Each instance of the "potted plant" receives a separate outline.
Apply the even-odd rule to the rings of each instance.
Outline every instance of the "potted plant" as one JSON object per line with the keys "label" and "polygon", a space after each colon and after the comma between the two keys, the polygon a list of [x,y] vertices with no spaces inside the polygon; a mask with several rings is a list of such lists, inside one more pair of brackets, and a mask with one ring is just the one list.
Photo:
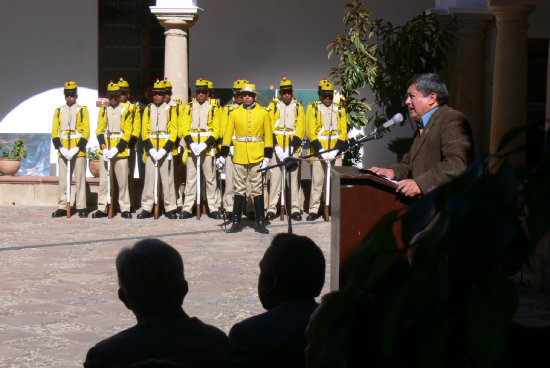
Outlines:
{"label": "potted plant", "polygon": [[20,167],[21,163],[21,158],[27,158],[27,151],[24,145],[22,136],[19,136],[15,142],[14,141],[13,146],[11,149],[7,146],[1,143],[0,144],[0,173],[3,175],[12,175],[16,174]]}
{"label": "potted plant", "polygon": [[91,147],[87,148],[87,157],[89,164],[89,169],[92,174],[95,178],[99,176],[99,148],[100,147],[96,146],[95,147]]}

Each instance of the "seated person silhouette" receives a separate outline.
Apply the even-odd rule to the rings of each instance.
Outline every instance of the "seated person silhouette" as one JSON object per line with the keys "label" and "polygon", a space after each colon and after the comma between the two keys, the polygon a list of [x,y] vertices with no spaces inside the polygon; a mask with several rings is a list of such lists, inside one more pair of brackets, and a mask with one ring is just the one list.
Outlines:
{"label": "seated person silhouette", "polygon": [[325,270],[325,260],[321,249],[308,237],[289,234],[278,234],[266,251],[260,263],[260,274],[258,282],[259,299],[267,312],[249,318],[234,325],[229,334],[234,367],[305,367],[304,349],[306,345],[305,330],[311,315],[317,306],[314,298],[319,295],[324,284]]}
{"label": "seated person silhouette", "polygon": [[116,266],[119,284],[118,296],[128,309],[132,310],[138,320],[136,325],[98,343],[88,351],[84,364],[84,368],[101,367],[128,367],[136,363],[151,359],[169,361],[182,367],[227,367],[231,365],[230,348],[226,334],[213,326],[205,324],[195,317],[189,317],[182,308],[183,300],[188,291],[188,284],[185,279],[183,261],[178,251],[159,239],[146,239],[138,242],[132,247],[121,250],[116,259]]}

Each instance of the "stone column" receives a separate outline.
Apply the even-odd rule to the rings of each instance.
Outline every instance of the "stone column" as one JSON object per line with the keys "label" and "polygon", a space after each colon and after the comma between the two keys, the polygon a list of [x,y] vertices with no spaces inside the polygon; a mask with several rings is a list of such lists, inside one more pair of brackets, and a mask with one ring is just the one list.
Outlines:
{"label": "stone column", "polygon": [[[508,131],[526,125],[527,68],[527,31],[528,25],[527,18],[537,5],[538,0],[486,0],[489,8],[496,18],[497,29],[494,68],[493,93],[490,145],[491,153],[496,152],[502,138]],[[510,155],[509,162],[514,167],[525,166],[525,151]],[[525,133],[515,139],[506,149],[507,151],[525,144]]]}
{"label": "stone column", "polygon": [[166,36],[165,47],[165,75],[172,83],[173,94],[172,99],[180,99],[185,105],[188,101],[188,37],[190,28],[198,18],[201,9],[196,6],[196,0],[157,0],[156,5],[150,7],[152,13],[157,16],[161,25],[164,27]]}

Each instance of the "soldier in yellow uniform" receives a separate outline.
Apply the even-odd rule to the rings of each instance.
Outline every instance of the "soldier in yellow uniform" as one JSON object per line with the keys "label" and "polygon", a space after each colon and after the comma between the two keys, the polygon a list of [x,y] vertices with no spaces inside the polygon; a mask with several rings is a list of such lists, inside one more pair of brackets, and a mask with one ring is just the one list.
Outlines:
{"label": "soldier in yellow uniform", "polygon": [[[193,204],[200,205],[197,201],[197,185],[198,175],[201,175],[200,180],[204,180],[206,191],[206,195],[210,218],[219,219],[220,215],[217,210],[220,204],[220,199],[217,192],[217,187],[215,157],[215,144],[220,135],[220,123],[221,109],[213,100],[208,100],[208,82],[201,77],[195,84],[195,99],[185,106],[183,116],[182,136],[187,146],[188,156],[186,166],[186,182],[184,195],[185,197],[181,219],[187,219],[192,217]],[[196,169],[199,164],[199,170]]]}
{"label": "soldier in yellow uniform", "polygon": [[177,132],[178,131],[176,114],[171,111],[170,107],[165,101],[165,89],[164,82],[157,79],[153,87],[153,103],[151,103],[144,109],[142,121],[142,139],[144,147],[145,175],[145,180],[142,198],[142,212],[136,217],[140,220],[154,216],[152,212],[154,203],[155,180],[156,170],[158,165],[160,174],[158,178],[162,186],[165,214],[170,219],[177,219],[175,194],[173,172],[173,155],[177,154],[176,146]]}
{"label": "soldier in yellow uniform", "polygon": [[112,81],[107,85],[107,93],[109,104],[100,108],[96,133],[98,142],[100,145],[100,183],[98,197],[98,209],[91,217],[96,218],[107,217],[108,189],[108,182],[110,179],[110,173],[108,169],[110,165],[118,184],[119,196],[119,205],[121,212],[121,217],[128,219],[132,218],[130,211],[130,200],[128,184],[128,174],[129,170],[127,145],[131,138],[133,128],[132,115],[129,104],[120,102],[120,86]]}
{"label": "soldier in yellow uniform", "polygon": [[[293,95],[293,91],[292,82],[283,76],[280,86],[281,99],[275,97],[269,106],[269,112],[273,126],[274,135],[275,153],[271,165],[280,164],[289,156],[298,157],[301,142],[305,134],[305,115],[303,106]],[[281,184],[283,171],[281,167],[276,167],[272,169],[269,196],[269,202],[267,210],[267,220],[270,221],[276,217],[276,211],[281,192]],[[292,201],[290,215],[294,221],[302,221],[300,213],[299,178],[299,172],[296,171],[291,174],[290,188]],[[285,172],[287,179],[289,174]]]}
{"label": "soldier in yellow uniform", "polygon": [[52,142],[59,155],[58,163],[59,173],[58,196],[58,209],[52,213],[52,217],[58,217],[67,216],[67,162],[70,162],[70,170],[69,177],[72,177],[73,171],[76,183],[75,205],[80,217],[83,218],[88,216],[86,198],[86,147],[89,137],[90,132],[89,123],[89,116],[87,107],[75,103],[78,97],[77,92],[77,84],[73,81],[67,81],[64,86],[64,92],[66,104],[56,109],[53,117],[52,134]]}
{"label": "soldier in yellow uniform", "polygon": [[[224,208],[227,212],[228,218],[231,218],[233,209],[234,190],[233,175],[233,162],[232,158],[234,149],[233,141],[230,146],[230,151],[226,158],[225,171],[225,187],[222,200],[223,200]],[[242,88],[249,81],[238,79],[233,84],[232,93],[233,91],[233,100],[225,106],[223,108],[221,119],[221,135],[219,142],[220,150],[221,148],[221,141],[223,140],[230,112],[242,105],[243,101],[242,95],[240,92]]]}
{"label": "soldier in yellow uniform", "polygon": [[[323,160],[317,160],[313,161],[312,168],[312,180],[309,211],[306,221],[314,221],[320,216],[318,212],[319,211],[323,186],[326,180],[326,175],[331,175],[327,170],[327,162],[331,162],[332,166],[341,166],[342,162],[341,158],[334,160],[338,153],[344,148],[347,135],[347,120],[344,108],[333,103],[334,93],[334,86],[328,80],[324,79],[319,82],[318,89],[319,100],[309,104],[306,116],[307,131],[312,149],[312,153],[319,152]],[[335,147],[335,151],[324,152]]]}
{"label": "soldier in yellow uniform", "polygon": [[178,135],[176,141],[176,147],[177,153],[173,157],[173,172],[177,212],[181,213],[183,205],[183,194],[181,188],[184,176],[183,171],[184,170],[182,160],[182,150],[180,146],[181,133],[180,128],[182,126],[183,112],[184,105],[183,107],[180,100],[172,100],[172,84],[165,76],[164,82],[165,94],[165,98],[164,100],[169,106],[171,113],[176,115],[178,127]]}
{"label": "soldier in yellow uniform", "polygon": [[256,213],[256,232],[265,233],[269,232],[265,225],[264,210],[264,200],[262,190],[263,182],[261,173],[257,170],[267,167],[273,155],[273,133],[268,111],[256,103],[255,99],[257,94],[255,85],[246,83],[241,90],[243,97],[243,105],[230,112],[229,117],[224,135],[221,156],[218,160],[218,166],[223,167],[230,150],[230,144],[234,144],[233,162],[234,166],[234,200],[232,222],[229,232],[240,232],[240,226],[243,204],[246,193],[247,179],[249,182]]}
{"label": "soldier in yellow uniform", "polygon": [[141,111],[138,103],[132,104],[129,99],[130,95],[130,87],[128,82],[121,77],[118,83],[120,88],[120,102],[129,104],[129,111],[131,112],[132,126],[132,131],[130,139],[128,143],[129,152],[128,161],[129,169],[128,182],[129,194],[130,196],[131,212],[135,212],[136,207],[137,208],[135,196],[135,189],[134,178],[136,162],[136,145],[141,135]]}

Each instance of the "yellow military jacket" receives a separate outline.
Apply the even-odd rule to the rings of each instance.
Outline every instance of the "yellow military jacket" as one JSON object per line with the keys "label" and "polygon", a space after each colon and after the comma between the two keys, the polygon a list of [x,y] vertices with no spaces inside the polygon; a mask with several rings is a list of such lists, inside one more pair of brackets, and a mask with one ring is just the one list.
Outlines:
{"label": "yellow military jacket", "polygon": [[[208,110],[204,111],[207,114],[206,123],[202,122],[200,128],[198,126],[194,127],[193,124],[193,114],[198,114],[193,107],[197,107],[198,104],[194,98],[190,103],[187,104],[183,110],[183,114],[181,129],[181,136],[187,145],[187,150],[188,154],[191,153],[190,145],[194,142],[196,143],[205,142],[209,148],[204,151],[205,155],[211,156],[213,147],[215,155],[217,150],[215,144],[221,135],[221,117],[222,109],[217,103],[215,99],[210,99],[204,102],[203,107]],[[199,115],[195,115],[196,119]]]}
{"label": "yellow military jacket", "polygon": [[[127,146],[130,140],[133,128],[132,121],[132,113],[130,109],[130,104],[126,103],[120,103],[120,126],[114,126],[119,124],[116,122],[109,121],[109,105],[102,105],[99,112],[96,135],[101,148],[104,143],[109,148],[118,147],[118,152],[117,157],[128,157],[128,153]],[[102,149],[100,148],[100,153],[103,153]]]}
{"label": "yellow military jacket", "polygon": [[[274,136],[274,143],[285,149],[291,145],[294,147],[294,152],[300,152],[300,144],[305,134],[305,115],[303,106],[297,99],[293,98],[289,105],[285,106],[283,101],[275,97],[270,104],[268,109],[272,124]],[[286,112],[285,116],[281,116],[282,108]]]}
{"label": "yellow military jacket", "polygon": [[[229,118],[229,114],[234,110],[241,106],[242,105],[240,105],[233,102],[224,106],[221,115],[221,135],[219,145],[220,149],[222,148],[221,147],[224,136]],[[231,153],[228,154],[231,155]]]}
{"label": "yellow military jacket", "polygon": [[[337,145],[343,147],[347,136],[347,121],[345,109],[337,104],[332,104],[327,108],[323,105],[321,101],[314,101],[308,105],[306,117],[307,133],[310,140],[310,144],[313,148],[313,151],[318,152],[322,149],[332,149]],[[327,113],[325,116],[327,121],[323,121],[323,112]]]}
{"label": "yellow military jacket", "polygon": [[134,149],[135,145],[141,134],[141,112],[139,104],[129,104],[129,108],[131,112],[132,116],[132,131],[129,146],[130,149]]}
{"label": "yellow military jacket", "polygon": [[[158,150],[163,147],[167,152],[171,152],[173,155],[177,155],[177,148],[175,144],[178,133],[178,116],[169,104],[163,103],[159,106],[150,103],[144,110],[142,121],[142,135],[141,135],[144,147],[144,152],[143,161],[145,162],[147,158],[149,149],[153,148]],[[156,118],[151,116],[154,109],[161,116],[166,116],[166,126],[164,126],[164,122],[159,122],[159,126],[152,126],[152,122]]]}
{"label": "yellow military jacket", "polygon": [[66,148],[78,146],[80,150],[77,155],[79,157],[86,156],[86,146],[89,139],[90,132],[89,121],[89,115],[87,107],[76,103],[70,107],[66,105],[66,104],[56,109],[54,113],[52,128],[52,142],[55,148],[58,149],[62,146]]}
{"label": "yellow military jacket", "polygon": [[234,151],[233,162],[239,164],[254,164],[263,160],[265,151],[269,148],[272,153],[273,146],[273,133],[271,121],[268,110],[255,103],[253,107],[249,109],[241,106],[230,112],[223,140],[223,145],[227,152],[229,147],[232,142],[232,137],[235,136],[234,142]]}

